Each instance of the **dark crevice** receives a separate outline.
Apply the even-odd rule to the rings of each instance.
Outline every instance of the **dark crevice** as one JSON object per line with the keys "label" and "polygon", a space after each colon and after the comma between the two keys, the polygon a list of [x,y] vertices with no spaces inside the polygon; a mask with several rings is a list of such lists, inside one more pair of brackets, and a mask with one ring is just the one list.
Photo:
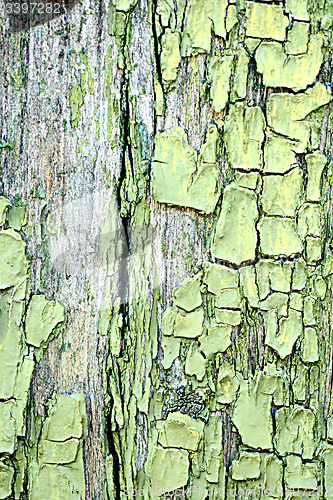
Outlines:
{"label": "dark crevice", "polygon": [[152,31],[154,43],[154,52],[156,64],[156,69],[158,77],[158,80],[162,88],[164,95],[164,88],[162,76],[161,64],[159,50],[159,42],[156,27],[157,5],[157,0],[153,0],[152,7]]}
{"label": "dark crevice", "polygon": [[[125,66],[122,77],[120,93],[120,106],[122,118],[120,124],[120,138],[121,151],[120,155],[121,165],[120,173],[117,184],[116,198],[121,221],[121,228],[120,228],[122,247],[119,272],[120,276],[118,295],[120,298],[120,303],[119,312],[122,317],[122,325],[120,329],[121,346],[120,357],[124,356],[126,347],[125,342],[125,333],[129,326],[128,289],[128,257],[131,251],[130,232],[130,214],[128,210],[124,210],[123,204],[126,193],[126,181],[129,175],[135,178],[134,161],[131,148],[130,115],[129,81]],[[112,421],[112,412],[110,411],[105,415],[106,433],[109,454],[112,456],[112,481],[114,486],[116,499],[121,497],[120,477],[121,473],[120,452],[121,442],[117,446],[116,441],[119,437],[119,427],[117,423]],[[109,378],[117,374],[118,386],[118,393],[122,396],[121,376],[118,364],[114,358],[112,361],[112,373],[109,373]],[[111,401],[111,409],[114,405],[114,400],[111,389],[108,383],[108,391]],[[125,35],[122,46],[122,53],[126,53],[127,36]],[[111,351],[109,356],[112,356]]]}
{"label": "dark crevice", "polygon": [[[115,491],[115,496],[117,499],[121,498],[120,479],[120,468],[119,457],[115,446],[113,434],[116,432],[114,431],[109,431],[112,427],[112,423],[111,419],[113,414],[110,411],[106,418],[106,428],[108,429],[107,436],[109,450],[109,454],[112,455],[113,460],[112,463],[112,479]],[[111,499],[108,494],[109,500]]]}

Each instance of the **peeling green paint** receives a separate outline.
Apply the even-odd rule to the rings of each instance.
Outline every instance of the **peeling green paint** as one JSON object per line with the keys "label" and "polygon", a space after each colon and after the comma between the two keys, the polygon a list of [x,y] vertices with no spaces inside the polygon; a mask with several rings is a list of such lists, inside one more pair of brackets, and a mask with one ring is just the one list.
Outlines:
{"label": "peeling green paint", "polygon": [[[244,109],[243,104],[238,103],[230,107],[229,116],[224,128],[224,135],[231,168],[246,170],[262,170],[262,159],[261,146],[264,139],[264,135],[263,130],[265,126],[265,119],[260,107],[249,107]],[[235,137],[237,137],[237,145],[235,142]]]}
{"label": "peeling green paint", "polygon": [[226,34],[225,27],[225,16],[227,4],[226,0],[219,1],[217,0],[212,0],[209,2],[203,2],[200,0],[192,0],[187,6],[184,25],[184,31],[182,45],[182,56],[189,56],[197,53],[210,51],[211,43],[211,31],[213,30],[216,36],[224,38]]}
{"label": "peeling green paint", "polygon": [[296,91],[306,89],[308,85],[313,83],[320,69],[323,59],[321,48],[323,43],[321,38],[313,38],[309,41],[307,53],[302,55],[290,55],[285,64],[286,55],[283,51],[282,45],[274,42],[262,42],[256,52],[256,59],[258,71],[263,74],[264,84],[271,87],[286,87]]}
{"label": "peeling green paint", "polygon": [[198,160],[192,148],[188,146],[187,139],[184,130],[178,126],[167,133],[158,134],[155,138],[155,151],[153,165],[153,184],[155,200],[159,202],[195,208],[206,213],[212,213],[218,198],[218,186],[217,169],[215,163],[215,151],[218,134],[215,127],[211,126],[208,132],[206,142],[202,147]]}
{"label": "peeling green paint", "polygon": [[214,111],[218,113],[222,111],[226,105],[228,101],[228,96],[230,80],[230,76],[233,60],[233,56],[225,56],[222,60],[218,60],[216,57],[210,59],[209,73],[212,81],[211,92],[212,107]]}
{"label": "peeling green paint", "polygon": [[256,201],[256,197],[253,192],[230,185],[224,191],[222,209],[217,225],[213,246],[213,255],[225,261],[237,264],[250,260],[254,260],[257,241],[257,235],[254,225],[259,216]]}
{"label": "peeling green paint", "polygon": [[1,196],[0,199],[0,225],[4,224],[6,218],[6,214],[9,206],[10,206],[10,202],[5,197]]}
{"label": "peeling green paint", "polygon": [[286,29],[289,25],[288,17],[284,15],[282,5],[274,5],[252,2],[248,2],[247,9],[246,31],[248,36],[264,39],[271,39],[284,42],[286,33]]}
{"label": "peeling green paint", "polygon": [[163,80],[170,82],[176,80],[177,76],[178,67],[180,63],[181,59],[180,52],[180,36],[178,32],[173,33],[170,29],[166,29],[162,39],[161,66]]}
{"label": "peeling green paint", "polygon": [[63,322],[65,318],[64,313],[64,308],[58,301],[54,304],[46,299],[45,296],[39,295],[34,295],[31,300],[28,311],[26,323],[26,341],[27,343],[36,347],[40,347],[42,344],[45,345],[52,331],[59,323]]}
{"label": "peeling green paint", "polygon": [[[161,71],[154,78],[156,122],[155,149],[150,170],[155,202],[195,209],[200,213],[182,210],[184,217],[191,216],[203,223],[207,239],[201,265],[174,288],[170,307],[163,289],[160,313],[153,309],[155,351],[146,330],[146,304],[133,302],[122,327],[124,355],[119,356],[119,335],[116,349],[111,348],[107,376],[114,407],[109,409],[114,447],[119,461],[117,476],[121,496],[128,487],[158,487],[160,491],[151,498],[163,497],[162,491],[191,486],[190,500],[203,499],[197,489],[216,485],[222,493],[215,493],[215,498],[241,498],[244,488],[262,488],[262,498],[282,500],[288,496],[287,487],[303,490],[289,498],[300,499],[308,486],[315,489],[321,480],[327,485],[333,461],[329,445],[332,441],[332,407],[323,400],[328,352],[320,332],[328,330],[328,304],[333,268],[326,215],[330,177],[325,139],[327,110],[331,97],[324,84],[330,34],[318,32],[331,24],[326,7],[315,4],[310,13],[304,0],[287,0],[285,4],[252,2],[236,3],[158,0],[154,5],[155,51],[159,54]],[[177,127],[164,131],[165,124],[184,124],[182,115],[171,121],[172,106],[186,95],[188,110],[193,103],[194,78],[201,78],[196,117],[186,112],[186,128]],[[142,411],[148,435],[147,453],[137,475],[134,471],[140,450],[135,435],[142,436],[137,414]],[[108,285],[105,291],[101,319],[101,333],[109,332],[113,318]],[[116,495],[111,480],[118,462],[106,457],[110,498]],[[130,35],[131,16],[124,13],[117,36]],[[188,66],[193,70],[188,93],[184,92],[183,79]],[[104,265],[108,267],[108,242],[104,243]],[[133,266],[134,283],[139,287],[139,270]],[[129,181],[123,193],[130,200],[132,185]],[[135,214],[135,198],[125,215]],[[130,58],[125,53],[126,71],[130,71]],[[126,176],[133,166],[125,160]],[[191,147],[194,143],[201,145],[200,153]],[[208,129],[206,142],[202,144],[203,131]],[[132,141],[137,133],[130,123]],[[127,118],[132,120],[132,107]]]}

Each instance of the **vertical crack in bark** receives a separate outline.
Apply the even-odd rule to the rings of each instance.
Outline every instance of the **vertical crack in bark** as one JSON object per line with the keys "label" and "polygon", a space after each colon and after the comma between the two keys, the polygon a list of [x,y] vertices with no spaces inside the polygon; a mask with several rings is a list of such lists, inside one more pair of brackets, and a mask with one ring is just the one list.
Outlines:
{"label": "vertical crack in bark", "polygon": [[156,26],[157,6],[157,0],[153,0],[152,5],[152,30],[154,45],[154,52],[156,64],[156,68],[158,79],[159,82],[162,88],[164,95],[164,88],[162,74],[161,63],[159,49],[159,43]]}

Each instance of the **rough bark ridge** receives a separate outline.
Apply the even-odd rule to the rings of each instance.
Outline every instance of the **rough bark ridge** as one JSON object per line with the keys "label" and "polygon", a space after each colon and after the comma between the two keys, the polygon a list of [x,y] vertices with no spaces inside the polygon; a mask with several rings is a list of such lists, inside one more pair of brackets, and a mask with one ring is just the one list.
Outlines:
{"label": "rough bark ridge", "polygon": [[330,3],[298,0],[270,3],[218,0],[113,0],[109,3],[60,4],[64,14],[52,14],[30,25],[15,23],[4,3],[0,38],[2,54],[1,83],[0,314],[0,498],[33,499],[165,498],[182,495],[189,499],[274,498],[333,498],[332,291],[333,265],[331,191],[332,175],[331,52],[333,15]]}

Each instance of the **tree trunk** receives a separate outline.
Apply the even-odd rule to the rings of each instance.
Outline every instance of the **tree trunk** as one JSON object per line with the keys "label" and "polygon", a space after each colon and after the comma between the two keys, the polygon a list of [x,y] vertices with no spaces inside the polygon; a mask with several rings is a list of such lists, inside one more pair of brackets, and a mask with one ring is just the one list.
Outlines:
{"label": "tree trunk", "polygon": [[180,497],[191,499],[274,498],[333,498],[332,305],[332,278],[333,274],[331,188],[332,181],[331,48],[333,15],[329,3],[288,0],[282,4],[219,0],[113,0],[97,3],[66,1],[15,3],[5,0],[1,8],[1,78],[0,317],[0,498],[31,499],[107,499]]}

